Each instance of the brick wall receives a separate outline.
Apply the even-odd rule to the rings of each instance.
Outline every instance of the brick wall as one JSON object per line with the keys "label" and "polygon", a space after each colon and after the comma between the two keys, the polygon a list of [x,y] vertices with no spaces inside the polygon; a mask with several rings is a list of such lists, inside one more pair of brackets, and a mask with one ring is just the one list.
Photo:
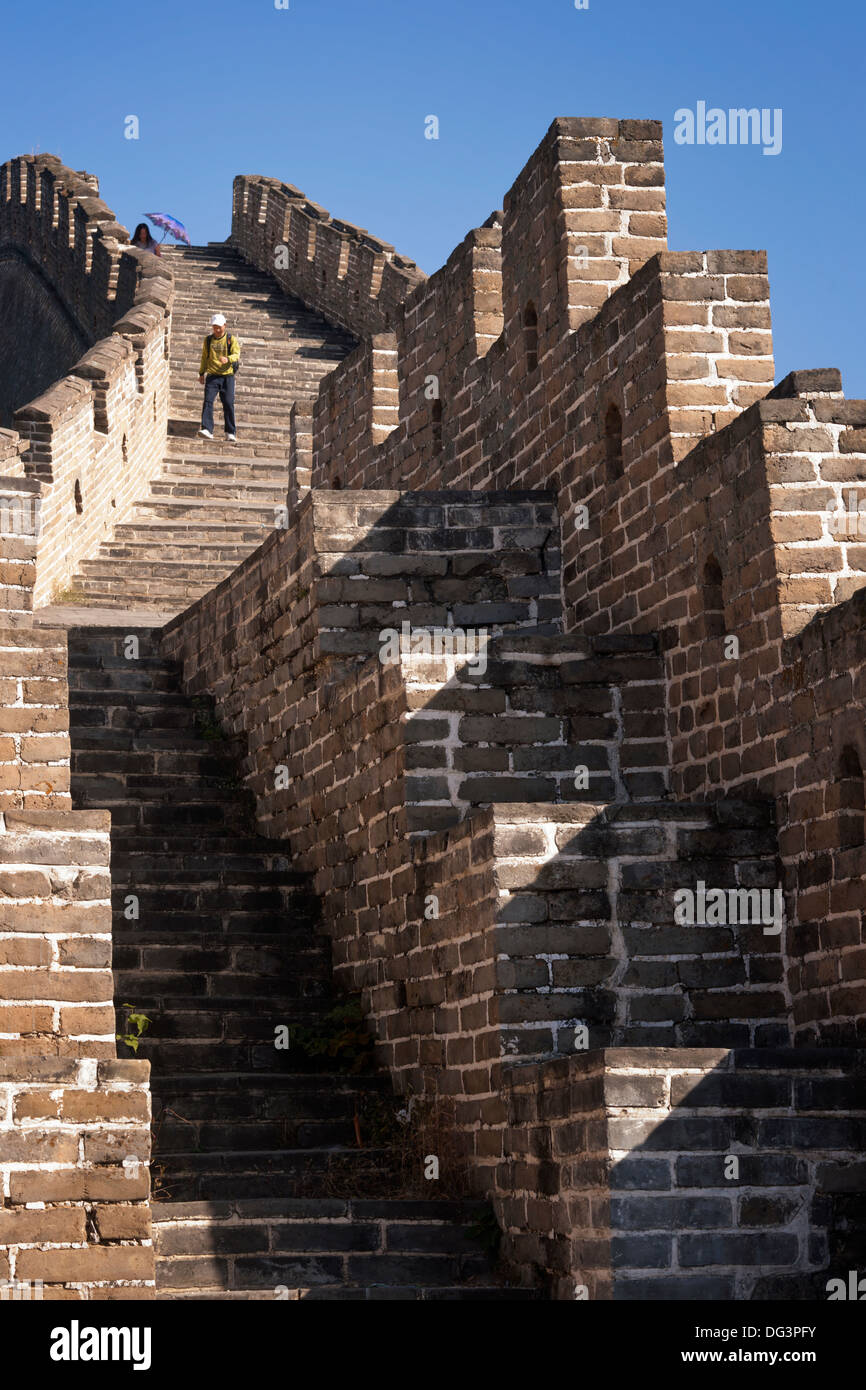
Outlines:
{"label": "brick wall", "polygon": [[312,435],[316,449],[315,469],[322,487],[342,487],[345,462],[350,461],[351,474],[377,456],[375,452],[398,423],[397,397],[398,393],[396,339],[393,333],[380,333],[363,342],[346,358],[339,371],[329,373],[327,383],[312,404]]}
{"label": "brick wall", "polygon": [[[499,1059],[572,1049],[576,1022],[587,1023],[593,1047],[616,1041],[661,1045],[776,1043],[787,1039],[790,1001],[785,991],[778,935],[754,926],[734,930],[674,924],[674,890],[704,881],[711,887],[774,891],[778,880],[771,806],[655,804],[666,791],[662,672],[652,637],[527,636],[556,613],[537,592],[547,529],[525,509],[550,507],[538,495],[517,493],[470,499],[454,494],[311,493],[286,532],[272,538],[213,593],[166,626],[162,648],[179,663],[189,693],[211,692],[226,730],[247,742],[245,770],[263,832],[287,840],[321,900],[338,980],[347,990],[361,991],[384,1058],[400,1088],[436,1086],[460,1094],[460,1121],[482,1169],[503,1141],[493,1122]],[[409,623],[490,624],[487,671],[470,678],[460,660],[405,656],[392,667],[374,657],[383,627],[398,626]],[[578,762],[590,769],[589,795],[635,801],[610,814],[573,786]],[[477,582],[514,583],[514,572],[530,591],[478,592]],[[437,918],[424,916],[428,895],[439,898]]]}
{"label": "brick wall", "polygon": [[5,1055],[0,1039],[0,1276],[28,1297],[67,1301],[152,1298],[154,1290],[153,1253],[149,1204],[150,1104],[147,1062]]}
{"label": "brick wall", "polygon": [[497,1208],[505,1231],[504,1254],[528,1282],[539,1281],[558,1299],[721,1300],[826,1299],[828,1278],[844,1277],[862,1261],[864,1173],[860,1159],[865,1119],[862,1055],[855,1051],[783,1050],[612,1049],[505,1071],[503,1094],[509,1112],[505,1154],[497,1172]]}
{"label": "brick wall", "polygon": [[[505,199],[505,210],[468,235],[443,268],[405,299],[396,322],[399,420],[381,449],[342,459],[343,483],[349,486],[549,487],[568,451],[561,402],[548,415],[548,408],[575,377],[571,339],[639,265],[665,246],[663,170],[659,123],[562,120],[555,123]],[[360,358],[357,352],[336,372],[334,389],[349,416],[355,412],[347,396],[367,397],[384,384],[384,365],[370,360],[367,380],[359,379]],[[313,486],[324,484],[333,460],[325,434],[315,430]],[[324,387],[316,411],[316,420],[324,419]],[[526,317],[532,309],[531,347]]]}
{"label": "brick wall", "polygon": [[16,341],[27,349],[5,356],[0,384],[0,426],[11,426],[14,410],[49,387],[53,382],[62,377],[86,350],[90,343],[43,279],[18,249],[0,246],[0,316],[4,322],[15,323]]}
{"label": "brick wall", "polygon": [[293,186],[275,179],[239,175],[234,181],[231,243],[249,263],[271,274],[284,290],[359,338],[368,338],[391,327],[397,308],[409,290],[425,278],[414,262],[396,253],[393,247],[363,229],[335,218]]}
{"label": "brick wall", "polygon": [[109,816],[107,812],[7,812],[0,840],[0,963],[0,1052],[112,1058],[116,1055],[111,952],[111,903],[109,861]]}
{"label": "brick wall", "polygon": [[62,379],[15,412],[13,424],[27,445],[22,456],[25,475],[43,483],[35,604],[41,607],[63,588],[85,558],[126,519],[136,498],[161,465],[168,418],[171,275],[153,257],[123,247],[129,236],[94,192],[92,180],[65,168],[53,156],[20,157],[0,167],[0,246],[19,250],[38,271],[90,347]]}
{"label": "brick wall", "polygon": [[314,493],[305,499],[285,531],[277,531],[226,580],[165,627],[164,653],[180,662],[189,693],[212,692],[226,729],[247,741],[245,776],[258,801],[260,822],[268,834],[283,835],[288,829],[285,813],[294,796],[275,791],[274,768],[287,760],[288,741],[326,687],[382,647],[381,630],[408,622],[414,627],[484,625],[491,634],[535,626],[553,632],[559,553],[555,544],[553,502],[543,495],[489,496],[480,511],[474,496],[425,494],[402,498],[396,493]]}
{"label": "brick wall", "polygon": [[41,523],[42,485],[38,480],[24,477],[21,456],[27,446],[15,433],[0,430],[0,506],[0,615],[11,625],[32,611],[39,529]]}
{"label": "brick wall", "polygon": [[572,1051],[576,1020],[588,1026],[588,1046],[628,1045],[647,1046],[771,1045],[788,1043],[790,1000],[785,990],[778,929],[757,924],[681,924],[675,919],[676,892],[682,889],[774,889],[778,881],[772,807],[728,801],[724,805],[659,803],[600,805],[495,807],[494,875],[497,886],[497,958],[511,960],[511,970],[500,977],[504,1053],[526,1056]]}
{"label": "brick wall", "polygon": [[17,626],[0,629],[0,692],[3,698],[0,714],[0,811],[44,812],[69,810],[70,755],[65,632]]}
{"label": "brick wall", "polygon": [[[754,716],[745,726],[753,744],[742,752],[742,782],[749,789],[763,787],[776,792],[779,820],[779,844],[790,908],[790,925],[785,944],[797,1037],[800,1042],[861,1045],[866,1024],[866,964],[862,928],[866,874],[866,842],[862,770],[866,765],[866,744],[862,713],[864,693],[863,631],[866,626],[866,595],[862,590],[830,610],[817,615],[803,630],[781,644],[778,665],[766,678],[766,697],[755,701]],[[749,773],[751,746],[762,749],[757,769]]]}
{"label": "brick wall", "polygon": [[[148,1203],[150,1138],[149,1063],[117,1061],[113,995],[109,813],[71,811],[66,631],[32,627],[33,564],[22,565],[20,535],[2,535],[2,604],[8,625],[0,628],[0,1085],[0,1280],[12,1282],[13,1295],[65,1299],[148,1298],[155,1289]],[[31,499],[24,480],[12,476],[3,487],[11,498]]]}

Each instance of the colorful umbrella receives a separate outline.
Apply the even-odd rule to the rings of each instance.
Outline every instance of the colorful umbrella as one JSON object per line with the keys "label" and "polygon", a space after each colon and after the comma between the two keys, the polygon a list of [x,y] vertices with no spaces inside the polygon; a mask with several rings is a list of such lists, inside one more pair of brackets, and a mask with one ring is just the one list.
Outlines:
{"label": "colorful umbrella", "polygon": [[171,234],[177,241],[181,241],[188,245],[192,245],[184,224],[171,216],[163,214],[146,214],[145,216],[156,226]]}

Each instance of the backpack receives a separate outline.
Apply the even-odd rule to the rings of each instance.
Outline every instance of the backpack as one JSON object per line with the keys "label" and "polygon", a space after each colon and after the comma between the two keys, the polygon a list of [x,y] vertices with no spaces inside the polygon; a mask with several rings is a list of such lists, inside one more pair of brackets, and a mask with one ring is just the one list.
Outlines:
{"label": "backpack", "polygon": [[[226,328],[227,345],[228,355],[231,355],[233,341],[236,341]],[[240,366],[240,361],[234,364],[232,371],[226,374],[236,376]],[[216,335],[210,334],[207,339],[207,351],[210,352],[211,346],[215,336]]]}

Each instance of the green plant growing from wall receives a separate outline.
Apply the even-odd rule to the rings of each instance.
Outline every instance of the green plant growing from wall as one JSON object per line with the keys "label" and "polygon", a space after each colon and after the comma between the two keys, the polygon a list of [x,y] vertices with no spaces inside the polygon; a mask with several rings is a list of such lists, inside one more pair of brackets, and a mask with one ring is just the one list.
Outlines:
{"label": "green plant growing from wall", "polygon": [[136,1054],[142,1037],[152,1021],[146,1014],[136,1011],[135,1006],[126,1003],[122,1006],[126,1013],[124,1024],[125,1032],[116,1033],[116,1039],[126,1044]]}
{"label": "green plant growing from wall", "polygon": [[209,701],[202,697],[197,697],[193,700],[195,729],[199,737],[212,742],[226,742],[225,732],[217,721]]}
{"label": "green plant growing from wall", "polygon": [[294,1029],[293,1040],[294,1045],[311,1058],[327,1058],[335,1062],[338,1068],[355,1074],[372,1066],[374,1058],[374,1039],[366,1027],[360,999],[351,998],[345,1002],[338,1004],[324,1016],[321,1026],[315,1029],[301,1028]]}

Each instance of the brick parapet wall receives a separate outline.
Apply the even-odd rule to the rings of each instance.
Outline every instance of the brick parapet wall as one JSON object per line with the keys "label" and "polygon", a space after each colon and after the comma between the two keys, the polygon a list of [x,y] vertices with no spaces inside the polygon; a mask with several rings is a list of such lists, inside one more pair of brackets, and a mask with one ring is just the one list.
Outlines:
{"label": "brick parapet wall", "polygon": [[316,450],[315,468],[317,477],[328,481],[317,483],[318,487],[343,487],[344,461],[351,460],[353,469],[365,466],[398,423],[397,345],[394,333],[381,333],[363,342],[344,360],[339,369],[328,374],[324,386],[312,403],[312,435]]}
{"label": "brick parapet wall", "polygon": [[22,625],[0,629],[0,693],[3,697],[0,709],[0,811],[32,812],[70,810],[70,761],[66,637],[65,632]]}
{"label": "brick parapet wall", "polygon": [[505,1234],[503,1255],[527,1283],[539,1282],[558,1299],[718,1300],[827,1299],[827,1278],[843,1277],[862,1263],[864,1174],[860,1156],[866,1122],[862,1052],[813,1050],[640,1049],[611,1049],[504,1070],[503,1095],[509,1112],[505,1154],[496,1174],[496,1206]]}
{"label": "brick parapet wall", "polygon": [[750,745],[731,754],[725,770],[749,794],[775,795],[790,923],[785,945],[798,1041],[861,1045],[866,1025],[866,957],[861,926],[866,905],[866,830],[861,769],[866,767],[866,742],[862,714],[866,688],[862,635],[866,622],[866,594],[863,590],[815,617],[799,633],[781,643],[778,664],[767,674],[764,698],[755,699],[746,726]]}
{"label": "brick parapet wall", "polygon": [[[559,488],[570,620],[603,625],[602,613],[612,610],[614,628],[636,615],[621,575],[638,565],[637,519],[663,504],[677,458],[768,391],[774,381],[765,259],[752,252],[661,253],[642,266],[627,283],[615,287],[594,316],[572,332],[561,325],[560,351],[550,350],[533,373],[526,370],[524,327],[506,329],[484,355],[453,352],[449,334],[432,318],[423,325],[427,336],[404,355],[398,331],[396,358],[357,350],[324,381],[314,409],[313,487],[327,486],[338,474],[344,487]],[[358,446],[350,422],[369,419],[375,391],[392,392],[396,369],[400,419],[379,447],[368,429]],[[605,421],[612,405],[622,419],[620,474],[609,457]],[[418,293],[404,305],[404,318],[411,313]],[[441,298],[448,303],[450,286],[444,285]],[[429,398],[431,379],[440,398]]]}
{"label": "brick parapet wall", "polygon": [[[412,831],[442,828],[467,814],[473,806],[496,801],[576,802],[591,799],[654,799],[667,791],[662,666],[652,637],[619,639],[501,634],[483,642],[483,665],[460,656],[412,657],[401,662],[411,712],[407,721],[409,826]],[[460,623],[484,624],[484,603],[458,608]]]}
{"label": "brick parapet wall", "polygon": [[[855,421],[866,416],[863,402],[846,402],[820,388],[838,384],[838,373],[799,373],[799,393],[792,397],[793,377],[718,434],[702,442],[678,466],[664,511],[655,515],[659,540],[637,600],[642,620],[666,634],[674,786],[686,793],[738,789],[756,782],[764,796],[787,790],[780,765],[773,772],[773,749],[766,736],[772,685],[783,678],[783,642],[866,582],[866,551],[857,533],[839,529],[837,516],[848,509],[846,483],[863,471],[862,432]],[[702,580],[708,559],[716,561],[722,582],[712,597]],[[740,649],[732,658],[723,656],[724,638],[735,635]],[[814,424],[819,412],[827,423]]]}
{"label": "brick parapet wall", "polygon": [[[33,565],[17,570],[12,586],[4,558],[3,605],[20,605],[16,624],[0,629],[0,1065],[0,1278],[15,1296],[64,1299],[149,1298],[154,1292],[154,1270],[148,1205],[150,1138],[149,1063],[117,1061],[113,991],[109,812],[71,810],[66,631],[32,626]],[[32,498],[26,479],[8,479],[9,497]],[[18,452],[5,435],[5,463]],[[3,534],[3,557],[11,543]]]}
{"label": "brick parapet wall", "polygon": [[285,530],[276,531],[231,576],[165,627],[163,650],[181,665],[189,693],[211,692],[227,730],[247,741],[246,780],[258,799],[260,822],[268,834],[288,834],[282,798],[274,787],[274,767],[285,761],[291,732],[306,719],[306,700],[381,649],[380,631],[408,622],[414,627],[484,625],[492,635],[511,629],[546,627],[555,630],[558,553],[552,500],[542,494],[485,498],[482,508],[471,494],[313,493],[304,499]]}
{"label": "brick parapet wall", "polygon": [[[858,480],[864,468],[863,403],[843,400],[838,372],[794,373],[769,395],[692,449],[670,471],[667,497],[653,508],[653,529],[637,550],[646,563],[625,577],[633,596],[634,617],[619,616],[622,631],[659,630],[665,655],[672,789],[676,797],[743,795],[776,799],[789,924],[784,943],[798,1036],[803,1041],[853,1042],[861,1037],[866,1008],[859,922],[862,826],[855,780],[842,771],[843,749],[851,745],[865,768],[859,646],[864,607],[855,592],[866,579],[866,547],[861,543]],[[716,564],[719,584],[707,583],[707,565]],[[578,614],[601,601],[593,592]]]}
{"label": "brick parapet wall", "polygon": [[41,607],[68,582],[80,563],[129,516],[134,502],[161,467],[169,407],[169,343],[172,289],[171,273],[152,257],[124,246],[129,236],[104,203],[93,195],[93,181],[65,168],[51,155],[12,160],[0,168],[0,245],[17,248],[47,281],[91,347],[66,376],[15,414],[16,429],[25,442],[24,474],[43,483],[35,604]]}
{"label": "brick parapet wall", "polygon": [[109,865],[109,813],[69,811],[5,812],[0,844],[2,896],[0,914],[0,1055],[46,1055],[115,1058],[115,1021],[111,964],[111,891]]}
{"label": "brick parapet wall", "polygon": [[786,991],[780,945],[782,924],[756,922],[757,895],[751,899],[751,919],[738,923],[729,911],[718,924],[678,923],[675,912],[678,890],[741,892],[764,890],[767,907],[779,880],[771,804],[653,804],[495,806],[495,877],[498,889],[497,957],[513,963],[499,981],[508,998],[499,998],[505,1053],[516,1057],[572,1051],[576,1021],[586,1025],[589,1045],[682,1046],[780,1045],[790,1041],[790,999]]}
{"label": "brick parapet wall", "polygon": [[149,1195],[150,1121],[149,1062],[97,1060],[92,1056],[83,1058],[0,1056],[0,1277],[13,1296],[69,1301],[153,1298],[155,1290]]}
{"label": "brick parapet wall", "polygon": [[19,156],[0,166],[0,245],[18,249],[46,278],[85,338],[93,341],[107,333],[117,313],[112,310],[119,243],[128,241],[128,235],[94,189],[94,178],[65,167],[54,155]]}
{"label": "brick parapet wall", "polygon": [[4,624],[13,625],[32,622],[33,594],[36,581],[36,563],[43,502],[43,485],[36,479],[24,477],[21,456],[26,446],[15,433],[4,431],[0,437],[0,468],[10,470],[0,475],[0,612]]}
{"label": "brick parapet wall", "polygon": [[424,277],[414,262],[396,253],[393,247],[361,228],[335,218],[293,186],[275,179],[240,175],[234,179],[231,243],[249,263],[273,276],[285,292],[297,298],[361,340],[390,329],[400,302]]}

